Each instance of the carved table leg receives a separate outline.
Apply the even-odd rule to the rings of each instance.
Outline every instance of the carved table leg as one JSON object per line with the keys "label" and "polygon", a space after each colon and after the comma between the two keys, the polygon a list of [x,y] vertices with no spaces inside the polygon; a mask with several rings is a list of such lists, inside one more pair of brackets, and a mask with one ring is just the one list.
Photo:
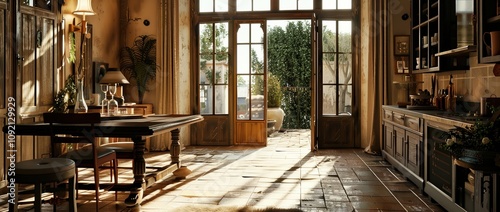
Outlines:
{"label": "carved table leg", "polygon": [[174,129],[176,130],[171,131],[171,135],[172,141],[170,151],[171,156],[172,164],[176,164],[178,169],[172,173],[177,178],[181,179],[185,179],[187,175],[188,175],[192,172],[185,166],[181,166],[180,156],[181,150],[179,139],[180,130],[178,129]]}
{"label": "carved table leg", "polygon": [[171,139],[172,139],[170,151],[171,157],[171,161],[172,163],[176,163],[178,168],[181,166],[179,158],[181,149],[180,146],[179,138],[180,130],[178,129],[176,129],[171,131]]}
{"label": "carved table leg", "polygon": [[134,179],[133,188],[132,188],[129,196],[125,200],[125,204],[130,207],[131,206],[137,205],[142,202],[143,192],[143,186],[145,182],[144,178],[145,174],[146,166],[144,155],[145,147],[145,141],[140,137],[133,137],[132,139],[134,143],[134,147],[133,154],[134,158],[133,161],[133,169]]}

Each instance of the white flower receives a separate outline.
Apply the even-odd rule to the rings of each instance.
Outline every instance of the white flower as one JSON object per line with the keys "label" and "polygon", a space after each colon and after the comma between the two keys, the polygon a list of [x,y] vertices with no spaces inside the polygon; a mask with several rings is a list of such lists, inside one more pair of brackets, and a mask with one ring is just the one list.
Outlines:
{"label": "white flower", "polygon": [[489,143],[490,143],[490,139],[488,137],[484,137],[482,140],[482,144],[486,144],[485,145]]}
{"label": "white flower", "polygon": [[447,140],[446,138],[446,145],[450,146],[454,143],[454,139],[452,139],[448,138]]}

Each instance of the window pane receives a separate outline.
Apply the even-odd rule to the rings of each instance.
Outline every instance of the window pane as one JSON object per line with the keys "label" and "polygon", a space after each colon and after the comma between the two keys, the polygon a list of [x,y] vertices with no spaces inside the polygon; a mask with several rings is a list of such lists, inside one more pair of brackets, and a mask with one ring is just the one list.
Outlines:
{"label": "window pane", "polygon": [[336,77],[336,64],[335,60],[336,58],[336,54],[323,54],[323,77],[322,75],[323,80],[323,84],[337,84]]}
{"label": "window pane", "polygon": [[331,9],[337,9],[337,0],[322,0],[322,8],[326,10]]}
{"label": "window pane", "polygon": [[199,12],[213,12],[213,0],[199,0]]}
{"label": "window pane", "polygon": [[279,0],[279,10],[296,10],[297,8],[297,4],[296,0]]}
{"label": "window pane", "polygon": [[207,114],[211,115],[213,113],[212,102],[213,104],[212,86],[210,85],[200,85],[200,113],[203,114]]}
{"label": "window pane", "polygon": [[263,43],[263,39],[264,33],[260,23],[256,23],[258,24],[251,24],[251,42],[254,43]]}
{"label": "window pane", "polygon": [[251,78],[251,93],[254,95],[264,95],[264,76],[262,75],[252,75]]}
{"label": "window pane", "polygon": [[215,114],[228,114],[228,101],[229,103],[228,97],[229,99],[228,90],[228,85],[216,85],[215,88]]}
{"label": "window pane", "polygon": [[215,57],[220,58],[224,57],[225,58],[224,60],[220,60],[218,59],[215,65],[215,71],[216,69],[215,78],[215,83],[218,84],[228,84],[228,73],[229,67],[228,63],[227,54],[224,54],[224,56],[217,56]]}
{"label": "window pane", "polygon": [[239,11],[251,11],[252,1],[250,0],[237,0],[236,10]]}
{"label": "window pane", "polygon": [[249,52],[249,45],[245,44],[241,44],[237,46],[237,73],[242,74],[240,73],[246,74],[250,73],[250,66],[249,61],[250,57]]}
{"label": "window pane", "polygon": [[339,115],[351,115],[352,109],[351,111],[352,103],[352,86],[350,85],[340,85],[339,88],[339,100],[338,98],[339,104]]}
{"label": "window pane", "polygon": [[212,84],[212,75],[213,65],[212,60],[206,60],[200,59],[200,79],[200,84]]}
{"label": "window pane", "polygon": [[237,118],[240,120],[247,120],[249,119],[249,115],[248,111],[249,107],[249,89],[248,85],[250,80],[249,75],[238,75],[237,78]]}
{"label": "window pane", "polygon": [[249,24],[239,24],[239,28],[237,32],[237,43],[249,43],[250,39],[249,38],[249,29],[250,31],[249,26],[250,28]]}
{"label": "window pane", "polygon": [[254,120],[263,120],[264,118],[264,95],[258,94],[252,94],[251,97],[251,118],[249,119]]}
{"label": "window pane", "polygon": [[338,9],[352,9],[352,0],[341,0],[339,1],[338,2]]}
{"label": "window pane", "polygon": [[259,44],[255,45],[252,45],[251,59],[251,63],[252,73],[263,73],[264,71],[264,58],[263,60],[264,54],[263,49],[263,45]]}
{"label": "window pane", "polygon": [[200,33],[201,31],[200,40],[200,53],[212,53],[213,51],[213,24],[209,23],[211,24],[200,24]]}
{"label": "window pane", "polygon": [[[253,0],[253,11],[270,11],[270,0]],[[247,0],[249,1],[251,0]]]}
{"label": "window pane", "polygon": [[228,23],[226,22],[224,23],[217,23],[215,24],[216,30],[216,40],[215,38],[216,46],[216,51],[219,52],[227,52],[228,50],[229,45],[228,36]]}
{"label": "window pane", "polygon": [[336,115],[337,111],[336,109],[337,97],[336,90],[336,86],[332,85],[324,85],[323,88],[323,99],[323,115]]}
{"label": "window pane", "polygon": [[352,25],[351,21],[339,21],[339,52],[351,52],[352,50]]}
{"label": "window pane", "polygon": [[323,43],[322,50],[324,52],[337,52],[336,48],[336,44],[337,40],[336,39],[337,33],[336,25],[337,21],[323,21],[322,38],[323,36],[322,43]]}
{"label": "window pane", "polygon": [[339,74],[339,84],[351,84],[352,82],[352,54],[339,54],[339,59],[338,57],[339,63],[339,68],[338,66]]}
{"label": "window pane", "polygon": [[227,12],[228,10],[228,0],[215,0],[215,12]]}
{"label": "window pane", "polygon": [[312,10],[313,8],[313,1],[311,0],[298,0],[298,9],[301,10]]}

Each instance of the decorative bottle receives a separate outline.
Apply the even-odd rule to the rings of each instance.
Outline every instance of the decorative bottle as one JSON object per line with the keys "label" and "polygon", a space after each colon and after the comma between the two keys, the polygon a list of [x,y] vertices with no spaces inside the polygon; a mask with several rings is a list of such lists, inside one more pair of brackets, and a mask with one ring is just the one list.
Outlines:
{"label": "decorative bottle", "polygon": [[85,101],[83,89],[84,81],[84,77],[80,77],[82,78],[77,79],[77,91],[75,105],[74,109],[74,113],[87,113],[88,111],[88,107]]}

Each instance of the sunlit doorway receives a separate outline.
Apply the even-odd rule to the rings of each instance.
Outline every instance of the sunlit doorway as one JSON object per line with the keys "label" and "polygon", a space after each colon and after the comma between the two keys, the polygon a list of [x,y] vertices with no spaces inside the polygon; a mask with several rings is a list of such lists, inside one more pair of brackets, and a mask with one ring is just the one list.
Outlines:
{"label": "sunlit doorway", "polygon": [[[312,43],[311,32],[312,28],[310,19],[303,19],[299,20],[271,20],[267,21],[268,31],[267,35],[268,39],[268,70],[269,74],[277,77],[279,81],[281,89],[281,107],[285,114],[281,129],[274,129],[279,133],[283,133],[311,128],[312,90],[311,84],[312,79],[313,65],[311,61],[312,55]],[[276,136],[276,134],[271,134],[271,136]]]}

